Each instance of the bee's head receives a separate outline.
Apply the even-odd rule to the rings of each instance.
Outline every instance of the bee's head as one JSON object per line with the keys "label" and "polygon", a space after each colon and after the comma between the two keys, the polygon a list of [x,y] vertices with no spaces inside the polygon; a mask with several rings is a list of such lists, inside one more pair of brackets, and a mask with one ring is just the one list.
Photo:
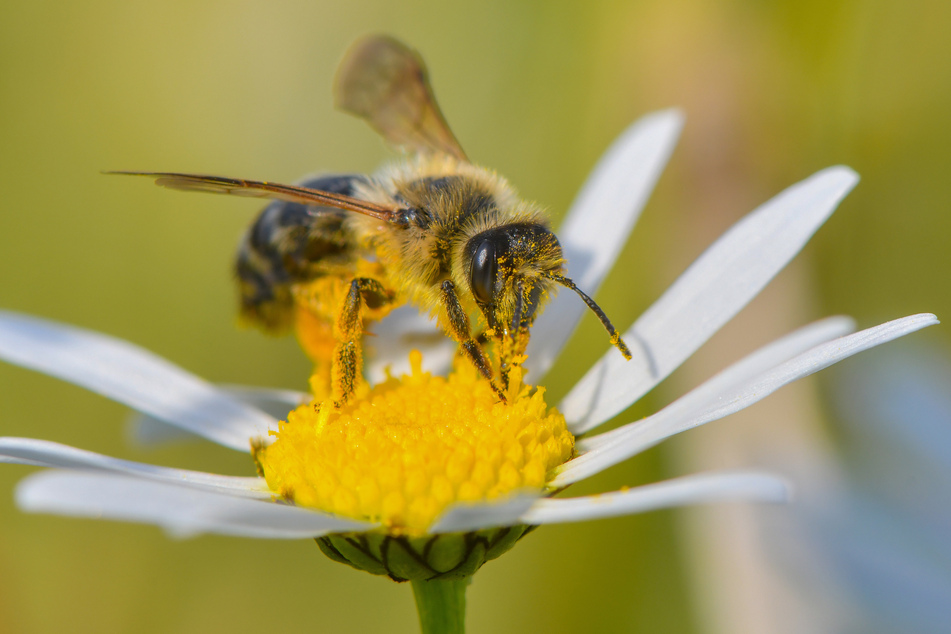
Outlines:
{"label": "bee's head", "polygon": [[564,258],[557,237],[544,225],[527,222],[509,224],[482,231],[468,240],[465,250],[465,272],[470,292],[481,310],[490,328],[500,335],[505,334],[514,335],[529,328],[537,315],[539,307],[547,300],[553,286],[557,284],[572,289],[597,316],[611,337],[612,344],[618,348],[626,359],[631,359],[631,353],[600,307],[568,278],[563,275]]}
{"label": "bee's head", "polygon": [[564,262],[561,247],[555,235],[542,224],[526,222],[509,224],[482,231],[469,239],[465,248],[466,282],[471,293],[486,319],[488,326],[499,334],[527,329],[533,322],[540,306],[545,301],[554,282],[552,276],[560,274]]}

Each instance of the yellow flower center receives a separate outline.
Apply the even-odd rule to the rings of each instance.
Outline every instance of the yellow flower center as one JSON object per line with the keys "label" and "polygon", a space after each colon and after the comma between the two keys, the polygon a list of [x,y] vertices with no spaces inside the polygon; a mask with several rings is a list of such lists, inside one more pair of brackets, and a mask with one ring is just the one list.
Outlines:
{"label": "yellow flower center", "polygon": [[485,379],[478,375],[470,363],[460,362],[448,377],[434,376],[421,370],[421,354],[411,353],[412,374],[386,380],[338,410],[328,401],[315,401],[292,411],[280,426],[275,443],[256,451],[256,458],[272,490],[294,503],[344,516],[382,523],[390,534],[421,535],[453,503],[499,499],[524,490],[543,491],[553,470],[572,456],[574,441],[561,414],[545,405],[543,389],[522,385],[519,368],[512,370],[506,404],[500,402]]}

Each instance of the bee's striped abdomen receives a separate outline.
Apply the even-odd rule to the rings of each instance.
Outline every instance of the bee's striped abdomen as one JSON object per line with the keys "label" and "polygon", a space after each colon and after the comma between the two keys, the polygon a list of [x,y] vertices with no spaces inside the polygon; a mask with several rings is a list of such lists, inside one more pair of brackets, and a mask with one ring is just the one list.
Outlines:
{"label": "bee's striped abdomen", "polygon": [[[238,248],[235,269],[239,290],[241,315],[268,330],[280,330],[290,325],[293,303],[291,292],[291,285],[318,277],[329,263],[343,262],[352,259],[354,247],[353,237],[345,222],[348,212],[338,209],[275,200],[263,210],[244,236]],[[336,175],[309,179],[299,184],[305,187],[352,196],[356,183],[367,181],[363,175]]]}

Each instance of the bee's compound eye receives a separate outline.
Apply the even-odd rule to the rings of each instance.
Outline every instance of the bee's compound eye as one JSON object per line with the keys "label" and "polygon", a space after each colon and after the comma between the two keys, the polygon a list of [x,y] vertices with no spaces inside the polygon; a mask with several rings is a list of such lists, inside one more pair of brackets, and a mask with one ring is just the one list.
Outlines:
{"label": "bee's compound eye", "polygon": [[494,293],[497,276],[497,261],[495,244],[490,240],[483,240],[473,255],[470,277],[470,286],[475,299],[484,304],[494,304]]}

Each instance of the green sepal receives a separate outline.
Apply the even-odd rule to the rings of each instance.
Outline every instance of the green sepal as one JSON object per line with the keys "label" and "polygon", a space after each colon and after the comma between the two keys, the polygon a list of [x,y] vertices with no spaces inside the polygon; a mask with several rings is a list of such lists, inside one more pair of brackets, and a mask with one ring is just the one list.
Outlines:
{"label": "green sepal", "polygon": [[500,556],[512,548],[524,536],[534,527],[519,525],[518,526],[506,527],[495,529],[495,534],[488,540],[489,546],[486,556],[486,561],[494,559]]}
{"label": "green sepal", "polygon": [[397,536],[379,532],[329,535],[315,539],[321,551],[333,560],[376,575],[386,575],[397,581],[448,580],[463,579],[472,575],[486,562],[510,550],[529,528],[521,525],[464,533],[452,533],[417,537]]}
{"label": "green sepal", "polygon": [[387,569],[371,550],[368,544],[367,535],[359,534],[351,535],[332,535],[325,538],[336,550],[346,563],[355,568],[369,572],[376,575],[388,575]]}

